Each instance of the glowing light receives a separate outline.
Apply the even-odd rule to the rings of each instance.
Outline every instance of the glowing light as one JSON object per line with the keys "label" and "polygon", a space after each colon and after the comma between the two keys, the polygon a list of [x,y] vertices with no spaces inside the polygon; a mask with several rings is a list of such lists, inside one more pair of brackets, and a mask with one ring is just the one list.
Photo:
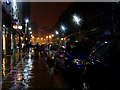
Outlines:
{"label": "glowing light", "polygon": [[23,42],[22,44],[22,48],[23,48],[25,44]]}
{"label": "glowing light", "polygon": [[31,30],[31,28],[28,29]]}
{"label": "glowing light", "polygon": [[54,37],[54,34],[52,34],[52,37]]}
{"label": "glowing light", "polygon": [[13,25],[14,30],[15,29],[18,29],[18,26],[17,25]]}
{"label": "glowing light", "polygon": [[45,37],[48,38],[48,36]]}
{"label": "glowing light", "polygon": [[61,40],[64,40],[64,38],[61,38]]}
{"label": "glowing light", "polygon": [[59,32],[58,31],[55,32],[58,36]]}
{"label": "glowing light", "polygon": [[43,40],[43,38],[40,39]]}
{"label": "glowing light", "polygon": [[27,23],[30,21],[27,19],[24,21]]}
{"label": "glowing light", "polygon": [[2,26],[5,27],[5,25]]}
{"label": "glowing light", "polygon": [[21,31],[22,27],[23,26],[18,26],[18,30],[19,28]]}
{"label": "glowing light", "polygon": [[6,42],[5,39],[5,35],[3,33],[3,50],[7,49],[6,48],[5,45],[6,47],[5,42]]}
{"label": "glowing light", "polygon": [[30,33],[31,34],[32,34],[31,30]]}
{"label": "glowing light", "polygon": [[77,23],[75,24],[78,24],[79,25],[82,20],[78,15],[74,14],[73,17],[73,21]]}
{"label": "glowing light", "polygon": [[21,37],[22,42],[23,41],[23,37]]}
{"label": "glowing light", "polygon": [[34,36],[31,37],[34,38]]}
{"label": "glowing light", "polygon": [[108,43],[106,40],[105,43]]}
{"label": "glowing light", "polygon": [[37,39],[39,39],[38,37]]}
{"label": "glowing light", "polygon": [[49,34],[49,38],[52,38],[51,34],[50,36]]}
{"label": "glowing light", "polygon": [[66,30],[66,27],[62,25],[61,26],[61,30],[64,31]]}

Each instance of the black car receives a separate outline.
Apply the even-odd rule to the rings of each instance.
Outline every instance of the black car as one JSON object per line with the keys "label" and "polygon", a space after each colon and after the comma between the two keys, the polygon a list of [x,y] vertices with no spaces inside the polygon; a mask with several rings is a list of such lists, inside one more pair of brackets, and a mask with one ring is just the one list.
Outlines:
{"label": "black car", "polygon": [[55,60],[56,58],[55,62],[56,60],[56,66],[61,68],[66,71],[67,70],[78,70],[78,71],[84,67],[84,61],[89,55],[90,51],[90,47],[88,43],[83,41],[79,42],[68,42],[63,46],[59,47],[59,48],[56,55]]}
{"label": "black car", "polygon": [[112,36],[108,38],[104,38],[104,39],[98,41],[97,44],[96,44],[91,52],[91,53],[88,59],[88,62],[86,62],[85,75],[85,81],[88,88],[89,86],[89,90],[120,90],[119,84],[120,78],[120,69],[119,71],[120,65],[120,35],[116,36]]}

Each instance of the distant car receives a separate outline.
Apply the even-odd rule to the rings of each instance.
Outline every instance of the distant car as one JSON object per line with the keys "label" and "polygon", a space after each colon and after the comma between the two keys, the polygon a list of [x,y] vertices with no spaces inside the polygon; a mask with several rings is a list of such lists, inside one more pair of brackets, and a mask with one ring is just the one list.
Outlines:
{"label": "distant car", "polygon": [[89,90],[120,90],[120,82],[119,84],[120,78],[120,69],[119,71],[120,67],[120,36],[113,36],[115,37],[110,37],[106,39],[106,38],[97,42],[97,44],[96,44],[91,52],[90,57],[89,55],[88,62],[86,63],[85,80],[86,81],[88,86],[89,86]]}
{"label": "distant car", "polygon": [[46,52],[48,60],[51,62],[54,62],[55,57],[58,47],[58,45],[56,44],[50,44]]}

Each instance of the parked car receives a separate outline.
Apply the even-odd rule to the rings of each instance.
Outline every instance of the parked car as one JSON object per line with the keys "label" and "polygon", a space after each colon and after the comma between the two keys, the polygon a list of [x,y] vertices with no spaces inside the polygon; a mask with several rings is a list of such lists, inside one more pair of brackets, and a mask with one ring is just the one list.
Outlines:
{"label": "parked car", "polygon": [[119,83],[120,79],[120,69],[119,71],[120,65],[120,35],[117,35],[117,36],[106,38],[103,39],[98,41],[97,43],[92,50],[90,55],[86,63],[85,76],[85,82],[87,83],[87,87],[89,87],[89,89],[87,90],[118,90],[120,89],[119,85],[120,85]]}
{"label": "parked car", "polygon": [[55,59],[56,67],[58,67],[66,71],[67,69],[67,71],[71,70],[74,71],[74,70],[78,71],[76,70],[80,71],[84,66],[84,60],[89,56],[90,50],[89,44],[85,43],[87,42],[82,41],[80,42],[68,42],[64,45],[66,46],[63,46],[59,47],[59,48],[56,55]]}

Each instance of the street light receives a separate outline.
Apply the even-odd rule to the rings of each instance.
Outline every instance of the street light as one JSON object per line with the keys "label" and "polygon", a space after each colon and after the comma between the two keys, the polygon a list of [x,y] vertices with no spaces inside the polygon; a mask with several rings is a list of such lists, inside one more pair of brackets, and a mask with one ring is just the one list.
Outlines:
{"label": "street light", "polygon": [[78,31],[79,35],[78,33],[79,37],[80,39],[80,25],[82,21],[82,17],[81,19],[77,14],[73,14],[73,20],[78,26]]}
{"label": "street light", "polygon": [[54,34],[52,34],[52,37],[54,37]]}
{"label": "street light", "polygon": [[66,27],[63,25],[61,25],[61,30],[64,31],[66,30]]}
{"label": "street light", "polygon": [[31,27],[29,27],[29,30],[31,30]]}
{"label": "street light", "polygon": [[49,35],[49,39],[53,38],[51,37],[53,36]]}
{"label": "street light", "polygon": [[32,31],[30,31],[30,34],[32,34]]}
{"label": "street light", "polygon": [[29,21],[29,19],[26,19],[25,22],[28,23]]}
{"label": "street light", "polygon": [[57,36],[59,33],[58,31],[55,32]]}
{"label": "street light", "polygon": [[73,20],[77,25],[81,25],[80,24],[82,20],[83,19],[78,16],[79,15],[74,14],[73,16]]}

